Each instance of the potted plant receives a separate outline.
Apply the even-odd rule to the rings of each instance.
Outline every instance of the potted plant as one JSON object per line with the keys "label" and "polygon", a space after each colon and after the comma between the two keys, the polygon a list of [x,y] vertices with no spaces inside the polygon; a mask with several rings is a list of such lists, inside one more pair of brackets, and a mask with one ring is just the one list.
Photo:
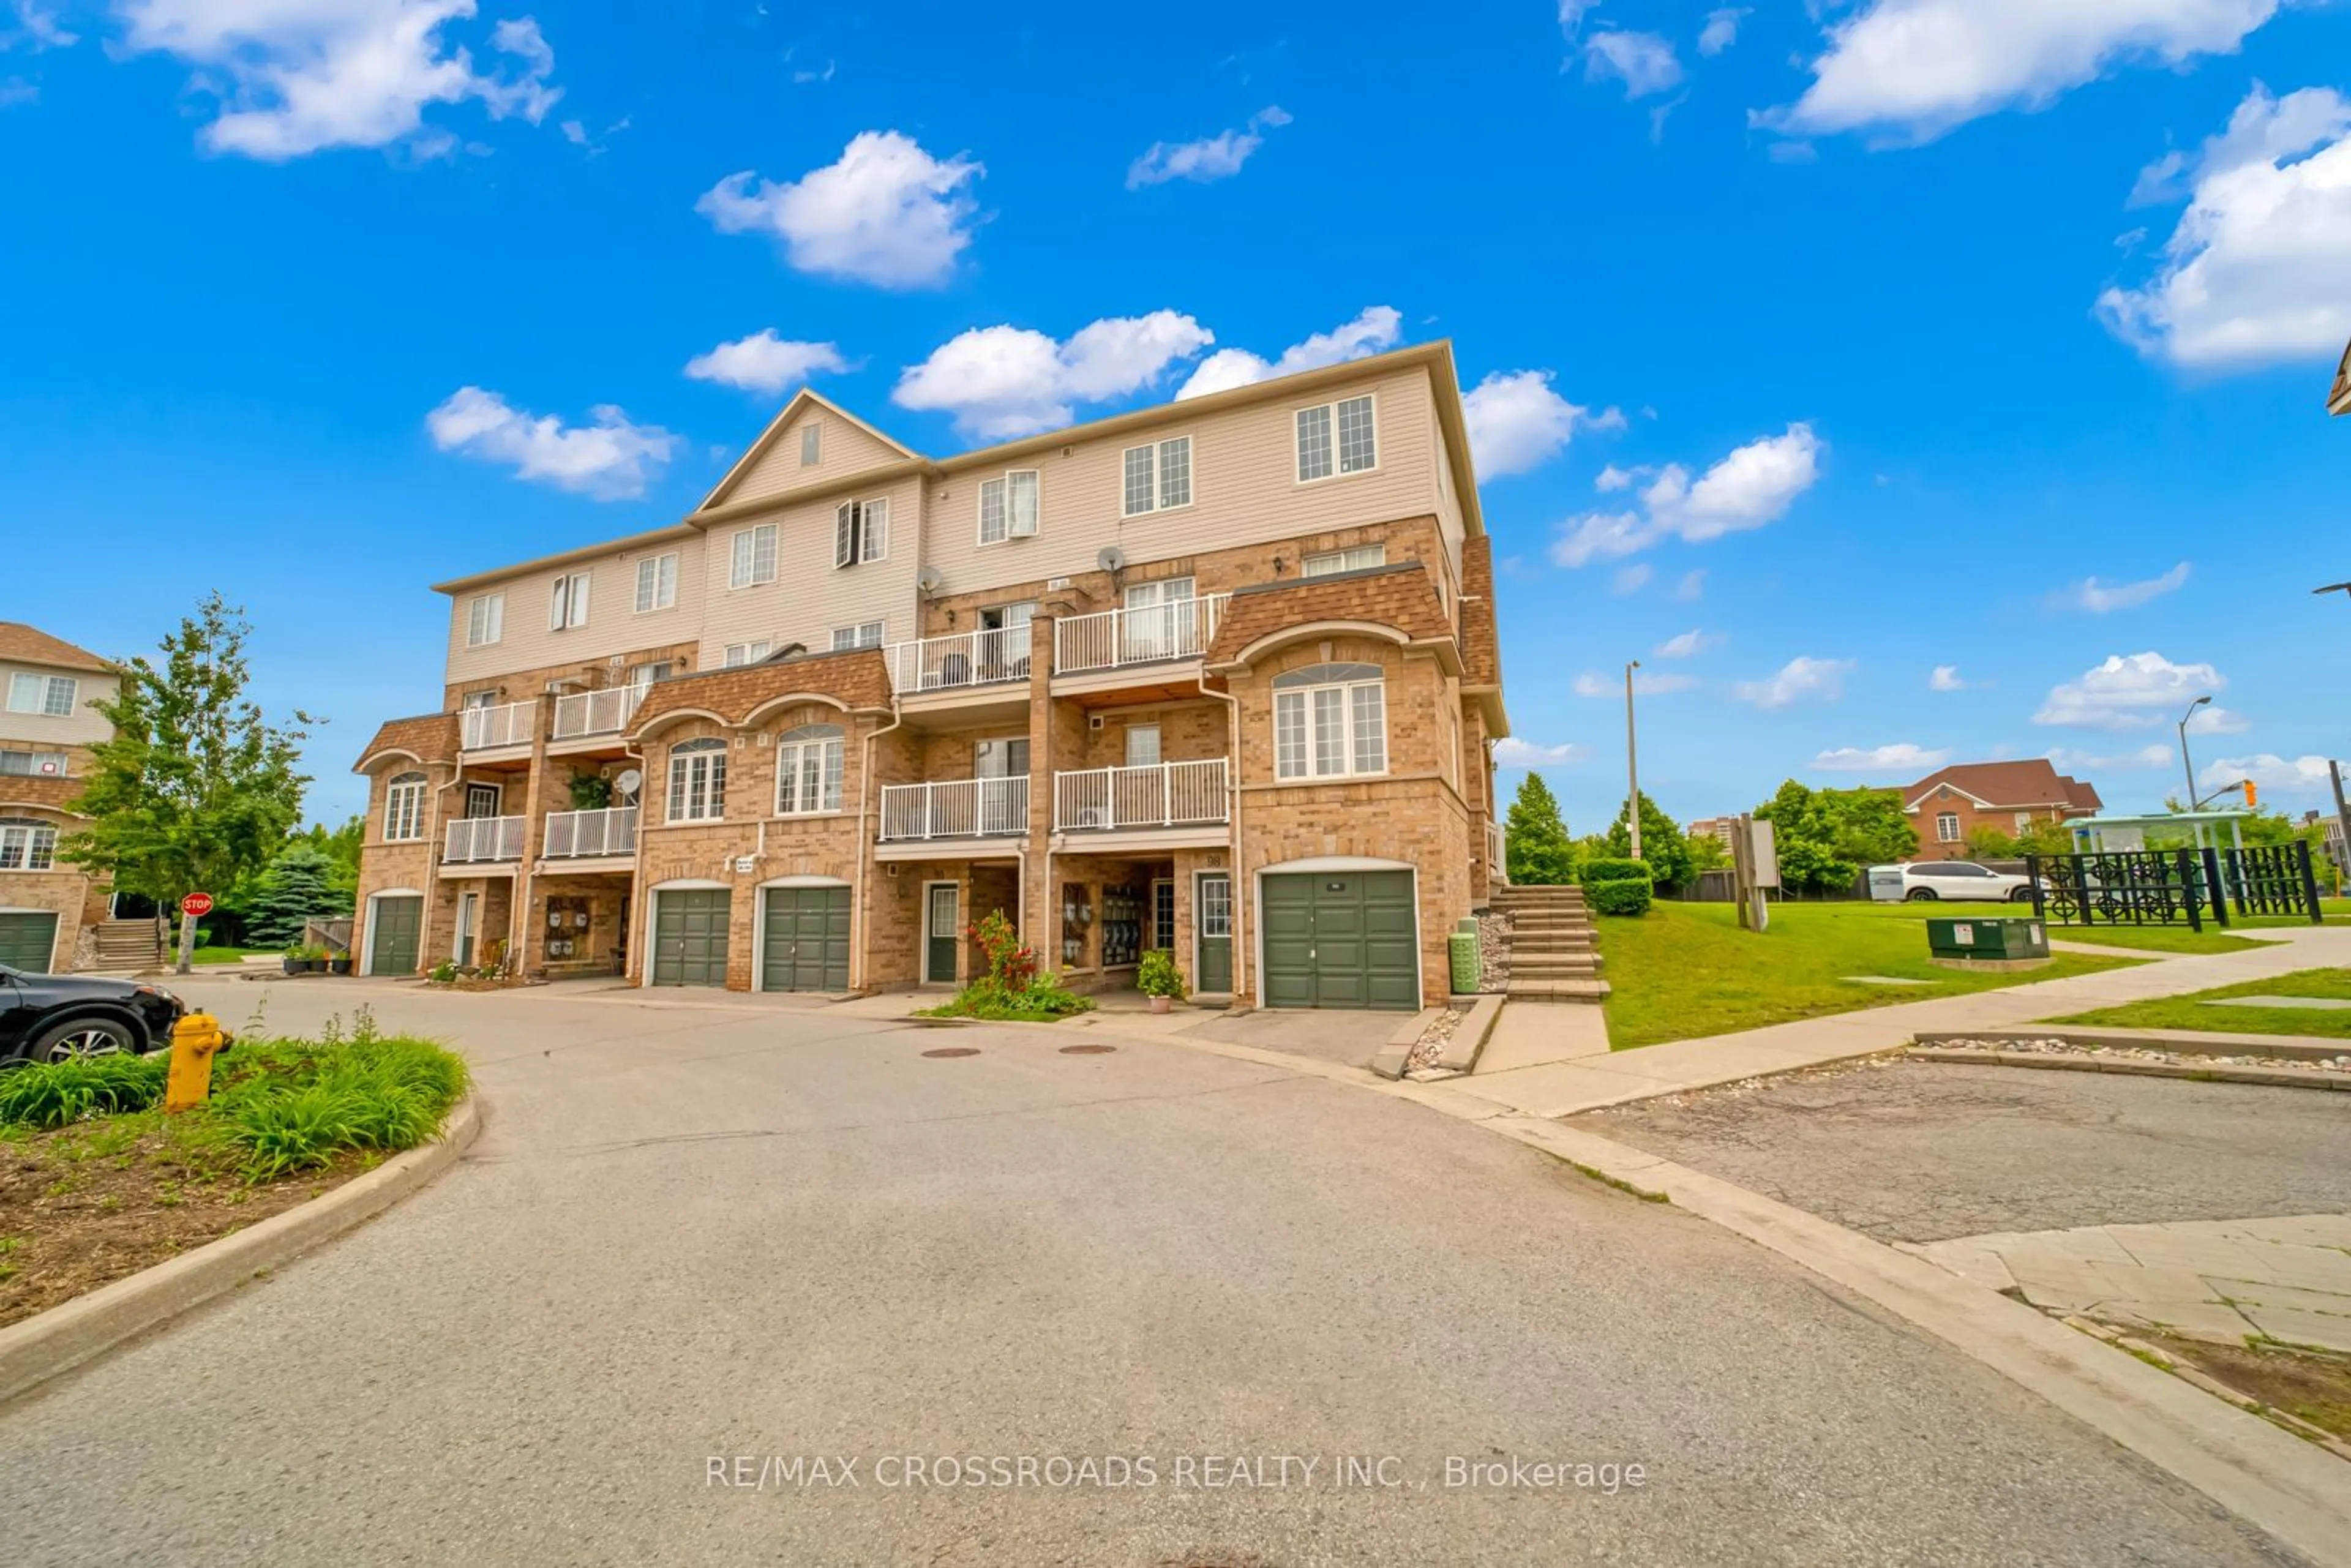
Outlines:
{"label": "potted plant", "polygon": [[1152,1013],[1162,1014],[1170,1013],[1174,1000],[1184,998],[1188,989],[1169,950],[1154,948],[1140,955],[1136,982],[1138,989],[1150,998]]}
{"label": "potted plant", "polygon": [[327,962],[329,973],[339,976],[349,976],[353,970],[353,956],[347,949],[329,952]]}
{"label": "potted plant", "polygon": [[599,774],[575,773],[569,781],[569,792],[574,811],[601,810],[610,807],[612,789],[611,780]]}
{"label": "potted plant", "polygon": [[283,950],[283,972],[289,977],[302,974],[306,969],[304,949],[298,944],[289,946]]}
{"label": "potted plant", "polygon": [[301,948],[305,971],[310,973],[324,973],[327,968],[327,950],[321,946],[313,944]]}

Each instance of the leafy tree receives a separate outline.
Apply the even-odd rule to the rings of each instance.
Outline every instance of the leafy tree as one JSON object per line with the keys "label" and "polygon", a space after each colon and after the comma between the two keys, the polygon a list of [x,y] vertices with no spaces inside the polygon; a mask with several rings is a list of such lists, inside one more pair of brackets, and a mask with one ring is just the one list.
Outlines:
{"label": "leafy tree", "polygon": [[282,947],[300,942],[308,920],[348,913],[351,905],[348,897],[339,898],[329,881],[332,866],[328,857],[308,842],[298,838],[261,875],[257,894],[247,912],[247,940],[255,946]]}
{"label": "leafy tree", "polygon": [[1575,856],[1556,798],[1538,772],[1530,771],[1523,779],[1507,814],[1505,827],[1506,866],[1510,882],[1515,884],[1562,885],[1572,881]]}
{"label": "leafy tree", "polygon": [[1729,849],[1718,836],[1710,833],[1685,835],[1689,859],[1689,870],[1693,879],[1700,873],[1709,871],[1728,869],[1732,865],[1732,859]]}
{"label": "leafy tree", "polygon": [[[113,737],[92,747],[94,764],[87,786],[72,807],[93,824],[60,843],[58,857],[108,873],[116,888],[174,906],[188,893],[225,889],[272,859],[298,817],[307,776],[298,771],[298,746],[308,730],[271,727],[247,695],[246,622],[214,591],[160,644],[160,658],[134,657],[121,666],[119,695],[91,704],[115,727]],[[189,973],[196,923],[182,920],[178,972]],[[298,724],[317,722],[297,710]]]}
{"label": "leafy tree", "polygon": [[1786,885],[1828,891],[1851,887],[1864,865],[1905,861],[1917,851],[1917,833],[1902,811],[1900,791],[1882,789],[1813,789],[1790,779],[1752,814],[1772,823],[1782,881]]}
{"label": "leafy tree", "polygon": [[[1639,858],[1650,867],[1656,885],[1669,890],[1686,886],[1691,875],[1690,853],[1685,835],[1677,822],[1661,811],[1644,791],[1637,797],[1642,845]],[[1608,853],[1618,856],[1630,855],[1631,844],[1627,811],[1621,810],[1607,833]]]}

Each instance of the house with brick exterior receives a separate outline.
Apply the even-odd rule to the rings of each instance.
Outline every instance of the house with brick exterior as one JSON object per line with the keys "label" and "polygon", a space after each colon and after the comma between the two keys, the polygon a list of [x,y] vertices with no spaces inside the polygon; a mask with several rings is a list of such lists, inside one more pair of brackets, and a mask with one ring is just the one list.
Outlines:
{"label": "house with brick exterior", "polygon": [[2059,773],[2047,759],[2034,759],[1953,765],[1938,769],[1903,791],[1904,809],[1919,834],[1917,859],[1964,859],[1969,834],[1981,826],[2012,837],[2039,824],[2095,815],[2103,805],[2093,785]]}
{"label": "house with brick exterior", "polygon": [[29,972],[64,972],[93,957],[84,938],[106,919],[110,902],[106,882],[56,858],[57,841],[81,828],[83,820],[68,808],[86,787],[92,746],[111,738],[113,727],[89,705],[116,695],[120,680],[107,661],[26,623],[0,621],[0,963]]}
{"label": "house with brick exterior", "polygon": [[977,960],[969,928],[999,910],[1075,989],[1125,986],[1144,950],[1169,949],[1196,994],[1271,1006],[1417,1008],[1447,993],[1446,936],[1501,880],[1490,743],[1506,735],[1489,556],[1449,345],[1440,341],[935,459],[919,455],[813,392],[799,392],[701,504],[675,526],[439,584],[452,609],[442,710],[383,726],[355,765],[371,781],[355,942],[365,971],[399,974],[504,956],[529,974],[620,973],[643,985],[841,992],[963,982]]}

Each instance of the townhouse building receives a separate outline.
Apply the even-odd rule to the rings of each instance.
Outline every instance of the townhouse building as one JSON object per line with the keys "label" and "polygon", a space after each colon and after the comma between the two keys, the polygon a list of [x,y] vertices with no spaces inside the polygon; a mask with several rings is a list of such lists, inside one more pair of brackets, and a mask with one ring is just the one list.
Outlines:
{"label": "townhouse building", "polygon": [[1903,809],[1919,833],[1919,846],[1915,858],[1924,860],[1965,858],[1969,836],[1981,827],[2010,837],[2029,831],[2036,826],[2096,815],[2103,802],[2094,785],[2061,773],[2045,758],[1996,762],[1955,764],[1941,768],[1903,790]]}
{"label": "townhouse building", "polygon": [[112,737],[112,727],[90,704],[116,695],[120,679],[106,660],[25,623],[0,621],[0,963],[28,972],[64,972],[94,960],[94,932],[107,917],[110,900],[106,882],[57,858],[57,841],[84,825],[68,805],[86,789],[91,747]]}
{"label": "townhouse building", "polygon": [[979,962],[969,929],[997,910],[1077,989],[1123,985],[1144,950],[1170,949],[1196,993],[1270,1005],[1416,1008],[1447,992],[1446,936],[1501,877],[1489,743],[1507,733],[1486,538],[1449,345],[1437,342],[936,459],[922,456],[812,392],[799,392],[696,509],[676,526],[437,585],[452,605],[443,710],[384,725],[356,764],[371,781],[356,944],[367,972],[402,973],[504,957],[529,973],[619,973],[643,984],[836,992],[963,981]]}

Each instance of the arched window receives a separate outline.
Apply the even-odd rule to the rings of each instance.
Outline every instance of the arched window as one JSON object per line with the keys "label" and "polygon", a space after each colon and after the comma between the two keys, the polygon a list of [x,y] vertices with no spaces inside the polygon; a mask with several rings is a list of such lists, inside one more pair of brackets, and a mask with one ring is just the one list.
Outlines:
{"label": "arched window", "polygon": [[812,723],[789,729],[781,736],[778,750],[776,811],[779,816],[838,811],[841,806],[845,733],[840,725]]}
{"label": "arched window", "polygon": [[424,799],[428,782],[427,777],[423,771],[410,771],[392,776],[387,786],[383,829],[385,841],[408,841],[422,839]]}
{"label": "arched window", "polygon": [[1376,664],[1325,663],[1289,671],[1273,679],[1276,778],[1285,779],[1382,774],[1385,771],[1384,673]]}
{"label": "arched window", "polygon": [[670,752],[666,820],[672,822],[721,820],[724,815],[724,795],[726,767],[726,742],[716,739],[697,739],[674,746]]}
{"label": "arched window", "polygon": [[57,830],[54,825],[33,819],[0,818],[0,870],[41,872],[53,869]]}

